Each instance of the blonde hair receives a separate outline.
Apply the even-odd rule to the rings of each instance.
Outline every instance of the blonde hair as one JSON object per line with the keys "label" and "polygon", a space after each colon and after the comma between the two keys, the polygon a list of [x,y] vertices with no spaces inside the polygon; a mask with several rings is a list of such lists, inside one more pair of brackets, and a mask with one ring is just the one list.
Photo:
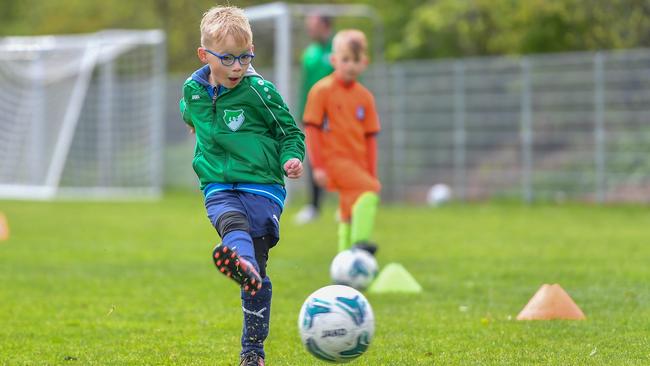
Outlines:
{"label": "blonde hair", "polygon": [[366,55],[367,49],[367,40],[365,35],[362,31],[355,29],[345,29],[337,32],[333,39],[332,43],[334,53],[338,52],[342,49],[349,49],[353,54],[355,58],[360,58]]}
{"label": "blonde hair", "polygon": [[201,38],[201,44],[204,48],[207,44],[213,45],[222,42],[228,36],[232,36],[236,43],[248,46],[252,46],[252,31],[247,17],[242,9],[232,6],[218,6],[210,9],[204,13],[200,24]]}

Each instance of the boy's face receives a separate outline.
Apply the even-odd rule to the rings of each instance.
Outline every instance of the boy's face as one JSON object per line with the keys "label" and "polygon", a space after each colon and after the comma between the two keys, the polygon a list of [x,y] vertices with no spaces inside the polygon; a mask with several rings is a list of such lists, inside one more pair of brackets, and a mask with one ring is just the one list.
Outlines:
{"label": "boy's face", "polygon": [[331,32],[329,27],[319,16],[315,15],[311,15],[306,18],[305,25],[310,38],[319,42],[325,42],[328,38]]}
{"label": "boy's face", "polygon": [[332,54],[330,60],[335,71],[335,75],[344,82],[348,82],[355,81],[366,68],[368,64],[368,60],[365,54],[358,52],[354,53],[348,45],[340,45]]}
{"label": "boy's face", "polygon": [[224,65],[220,58],[206,51],[206,49],[222,56],[226,55],[239,56],[253,53],[253,45],[246,45],[238,44],[232,36],[227,36],[222,42],[203,47],[198,48],[197,52],[200,60],[204,63],[209,65],[210,69],[210,83],[214,85],[221,85],[229,89],[233,88],[239,84],[243,78],[250,64],[241,65],[240,59],[235,60],[233,64],[228,66]]}

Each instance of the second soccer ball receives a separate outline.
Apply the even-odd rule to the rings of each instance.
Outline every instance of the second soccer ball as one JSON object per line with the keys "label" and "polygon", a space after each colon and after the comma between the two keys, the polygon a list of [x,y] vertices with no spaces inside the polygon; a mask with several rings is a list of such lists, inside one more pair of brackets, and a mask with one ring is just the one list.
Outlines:
{"label": "second soccer ball", "polygon": [[332,281],[336,284],[349,286],[359,290],[363,290],[367,288],[375,278],[378,272],[378,265],[376,259],[370,254],[364,250],[354,248],[343,251],[336,255],[331,264],[330,269],[330,274]]}

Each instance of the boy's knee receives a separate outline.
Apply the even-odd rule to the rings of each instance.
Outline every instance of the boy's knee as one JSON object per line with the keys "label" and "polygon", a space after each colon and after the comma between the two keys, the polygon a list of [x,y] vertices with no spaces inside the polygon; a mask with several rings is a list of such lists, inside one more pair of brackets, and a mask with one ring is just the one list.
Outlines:
{"label": "boy's knee", "polygon": [[364,205],[371,205],[375,206],[379,203],[380,199],[378,194],[376,192],[372,191],[366,191],[359,195],[354,202],[353,207],[355,206]]}
{"label": "boy's knee", "polygon": [[217,219],[216,224],[216,229],[219,234],[222,238],[230,232],[235,231],[242,231],[249,232],[250,228],[248,220],[245,215],[240,212],[236,211],[230,211],[223,214]]}

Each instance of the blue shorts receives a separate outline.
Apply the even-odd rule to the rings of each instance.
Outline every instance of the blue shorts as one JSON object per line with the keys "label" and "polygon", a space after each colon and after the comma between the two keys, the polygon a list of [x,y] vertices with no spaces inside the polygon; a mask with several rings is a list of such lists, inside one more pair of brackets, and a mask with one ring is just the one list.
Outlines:
{"label": "blue shorts", "polygon": [[207,211],[207,215],[212,225],[216,228],[217,219],[224,213],[234,211],[242,213],[248,220],[250,229],[250,234],[252,238],[262,237],[268,235],[273,238],[269,246],[272,247],[279,241],[279,220],[283,209],[275,201],[263,196],[241,191],[227,190],[212,193],[205,201],[205,206]]}

